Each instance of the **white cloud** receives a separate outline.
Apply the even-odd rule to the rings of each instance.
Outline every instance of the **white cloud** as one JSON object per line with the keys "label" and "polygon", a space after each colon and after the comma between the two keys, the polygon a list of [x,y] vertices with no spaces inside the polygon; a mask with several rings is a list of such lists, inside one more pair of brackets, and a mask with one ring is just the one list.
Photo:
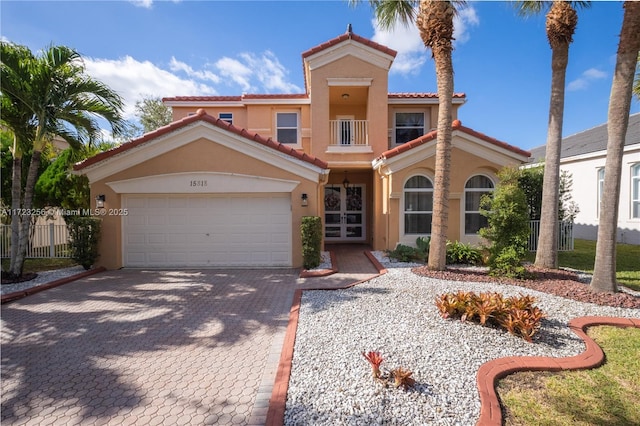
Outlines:
{"label": "white cloud", "polygon": [[259,56],[251,53],[243,53],[240,56],[247,64],[257,79],[261,82],[263,87],[269,91],[273,92],[282,93],[300,92],[303,90],[286,80],[288,71],[279,61],[275,55],[270,51],[266,51]]}
{"label": "white cloud", "polygon": [[255,90],[251,84],[250,79],[252,73],[251,69],[239,61],[228,57],[223,57],[215,63],[215,67],[217,68],[221,76],[229,78],[241,87],[243,92],[253,91]]}
{"label": "white cloud", "polygon": [[468,6],[459,10],[457,15],[454,18],[454,32],[453,36],[456,44],[461,44],[467,42],[470,38],[469,30],[472,27],[478,26],[480,22],[475,9],[472,7]]}
{"label": "white cloud", "polygon": [[207,80],[217,84],[220,82],[220,77],[208,70],[198,71],[194,70],[191,66],[181,61],[179,61],[174,57],[172,57],[169,65],[171,70],[172,71],[176,72],[180,71],[184,72],[187,76],[199,79],[200,80]]}
{"label": "white cloud", "polygon": [[288,71],[279,61],[277,57],[270,51],[266,51],[260,54],[250,53],[242,53],[238,55],[238,59],[227,57],[223,57],[214,64],[220,75],[229,79],[236,84],[240,86],[243,92],[258,92],[260,91],[284,93],[301,92],[300,88],[286,79]]}
{"label": "white cloud", "polygon": [[571,81],[567,86],[567,91],[575,91],[587,89],[593,81],[602,79],[607,77],[607,73],[603,71],[599,70],[595,68],[590,68],[585,71],[577,78]]}
{"label": "white cloud", "polygon": [[129,56],[115,60],[84,57],[84,60],[88,74],[104,83],[121,95],[125,102],[124,114],[127,119],[135,118],[135,102],[149,95],[163,97],[185,95],[214,95],[218,92],[211,86],[193,79],[182,78],[147,61],[141,62]]}
{"label": "white cloud", "polygon": [[[427,60],[431,53],[426,48],[420,36],[419,31],[415,23],[404,24],[401,20],[397,20],[390,30],[382,29],[375,18],[372,22],[374,30],[373,41],[396,50],[398,53],[392,66],[391,73],[408,74],[418,74],[422,66]],[[468,6],[459,11],[458,15],[454,19],[454,44],[464,43],[470,39],[469,28],[478,25],[480,21],[474,8]]]}
{"label": "white cloud", "polygon": [[421,66],[425,63],[428,57],[426,49],[421,39],[416,24],[405,25],[398,19],[390,30],[382,29],[375,18],[372,22],[374,33],[372,40],[380,44],[388,47],[398,52],[390,71],[393,73],[406,74],[418,74]]}
{"label": "white cloud", "polygon": [[152,8],[153,0],[129,0],[130,2],[131,3],[136,6],[139,7],[150,9]]}
{"label": "white cloud", "polygon": [[167,70],[148,61],[140,61],[130,56],[126,56],[120,59],[84,58],[88,74],[109,86],[123,97],[125,103],[124,114],[127,119],[135,119],[135,102],[147,96],[169,97],[174,96],[196,96],[217,95],[221,84],[229,85],[236,95],[242,92],[259,93],[301,93],[301,89],[287,79],[288,71],[271,51],[259,54],[251,53],[240,53],[237,58],[224,57],[211,64],[206,64],[199,69],[174,57],[170,59]]}

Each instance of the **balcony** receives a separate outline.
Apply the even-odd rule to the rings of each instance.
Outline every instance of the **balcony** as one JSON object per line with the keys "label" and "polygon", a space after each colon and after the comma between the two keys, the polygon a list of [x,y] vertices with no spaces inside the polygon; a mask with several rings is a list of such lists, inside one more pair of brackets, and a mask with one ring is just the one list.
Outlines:
{"label": "balcony", "polygon": [[339,152],[343,153],[347,152],[354,153],[372,152],[368,139],[368,120],[340,119],[337,120],[330,120],[330,141],[327,152]]}

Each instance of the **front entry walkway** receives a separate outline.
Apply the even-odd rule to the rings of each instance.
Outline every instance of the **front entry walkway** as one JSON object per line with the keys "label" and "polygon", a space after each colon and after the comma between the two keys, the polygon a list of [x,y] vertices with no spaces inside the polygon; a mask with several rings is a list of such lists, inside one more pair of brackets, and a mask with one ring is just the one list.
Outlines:
{"label": "front entry walkway", "polygon": [[328,248],[336,253],[339,272],[328,277],[299,279],[297,270],[124,270],[103,272],[3,305],[1,318],[2,374],[1,425],[44,424],[120,425],[133,424],[176,424],[261,425],[265,423],[295,290],[305,288],[337,288],[375,276],[379,273],[363,253],[369,247],[361,245],[336,245]]}

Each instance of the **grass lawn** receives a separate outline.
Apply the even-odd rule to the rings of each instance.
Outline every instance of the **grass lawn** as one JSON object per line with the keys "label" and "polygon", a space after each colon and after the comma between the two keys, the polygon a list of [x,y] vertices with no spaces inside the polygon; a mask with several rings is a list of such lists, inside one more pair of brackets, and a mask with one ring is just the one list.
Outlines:
{"label": "grass lawn", "polygon": [[[622,244],[617,244],[616,274],[618,282],[634,290],[640,291],[640,246],[636,245]],[[574,251],[559,252],[558,257],[559,266],[572,268],[588,272],[593,272],[595,257],[596,245],[596,241],[582,240],[576,239],[574,243]],[[529,253],[527,260],[533,262],[535,259],[535,253]]]}
{"label": "grass lawn", "polygon": [[606,358],[605,364],[597,369],[557,373],[539,372],[526,372],[512,374],[499,382],[497,388],[504,408],[503,412],[506,425],[559,425],[614,425],[623,426],[640,425],[640,405],[638,401],[640,389],[640,328],[619,328],[607,326],[591,327],[587,333],[603,348]]}
{"label": "grass lawn", "polygon": [[[78,264],[70,258],[36,258],[34,259],[26,259],[23,270],[23,273],[27,273],[36,272],[59,269],[75,266]],[[5,271],[9,269],[10,259],[2,259],[2,270]]]}

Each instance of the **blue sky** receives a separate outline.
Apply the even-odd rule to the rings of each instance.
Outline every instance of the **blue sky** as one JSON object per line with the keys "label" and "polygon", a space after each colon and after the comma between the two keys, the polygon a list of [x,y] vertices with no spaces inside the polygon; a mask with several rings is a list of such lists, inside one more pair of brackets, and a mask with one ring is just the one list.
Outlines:
{"label": "blue sky", "polygon": [[[399,24],[392,32],[379,29],[366,0],[357,8],[350,8],[345,1],[61,1],[4,1],[0,3],[0,35],[2,39],[25,45],[35,52],[52,43],[73,47],[83,55],[89,73],[119,92],[125,98],[127,118],[132,118],[134,101],[146,95],[165,96],[192,95],[238,95],[242,93],[302,93],[304,88],[300,53],[344,33],[349,22],[356,34],[375,40],[398,51],[389,79],[389,92],[436,92],[436,82],[433,62],[413,26],[408,29]],[[454,54],[455,91],[467,93],[467,103],[460,108],[459,117],[466,126],[525,149],[543,145],[546,140],[549,101],[551,52],[545,36],[544,16],[520,18],[508,2],[469,2],[456,21],[456,42]],[[567,136],[606,122],[611,81],[623,11],[621,2],[592,2],[591,8],[579,11],[579,23],[570,51],[563,134]],[[640,102],[633,100],[631,113],[640,112]]]}

